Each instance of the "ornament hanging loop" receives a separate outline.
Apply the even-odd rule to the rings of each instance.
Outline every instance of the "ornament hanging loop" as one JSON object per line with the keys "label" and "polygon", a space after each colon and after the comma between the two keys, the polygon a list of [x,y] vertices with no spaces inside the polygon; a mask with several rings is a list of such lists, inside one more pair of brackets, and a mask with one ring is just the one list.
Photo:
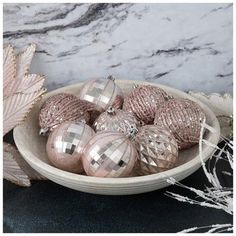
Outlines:
{"label": "ornament hanging loop", "polygon": [[128,138],[132,140],[136,135],[138,132],[138,130],[136,126],[132,125],[130,126],[130,130],[128,134],[127,135]]}
{"label": "ornament hanging loop", "polygon": [[115,109],[111,106],[109,106],[107,110],[107,113],[110,115],[115,115]]}

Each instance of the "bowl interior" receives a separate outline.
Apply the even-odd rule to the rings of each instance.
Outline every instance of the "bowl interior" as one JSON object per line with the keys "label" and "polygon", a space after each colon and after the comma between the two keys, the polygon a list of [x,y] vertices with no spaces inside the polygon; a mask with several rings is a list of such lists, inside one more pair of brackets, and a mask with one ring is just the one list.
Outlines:
{"label": "bowl interior", "polygon": [[[160,173],[147,176],[120,178],[102,178],[79,175],[60,170],[53,166],[48,159],[46,151],[46,144],[47,138],[45,137],[39,136],[38,116],[41,105],[48,97],[61,92],[71,93],[76,95],[79,94],[82,83],[69,86],[58,89],[46,94],[40,102],[38,102],[29,114],[25,122],[14,130],[14,137],[18,148],[22,155],[31,166],[47,177],[53,180],[55,176],[59,177],[63,176],[64,179],[68,178],[67,183],[63,183],[61,184],[76,189],[76,187],[70,185],[69,181],[85,181],[82,183],[90,183],[90,181],[97,184],[102,183],[111,184],[110,188],[115,188],[116,185],[134,182],[140,183],[140,181],[148,180],[149,177],[152,181],[161,177],[165,173],[169,176],[176,175],[182,171],[188,173],[179,178],[179,179],[183,178],[190,174],[190,170],[194,171],[200,166],[199,153],[199,147],[196,145],[186,150],[180,151],[177,165],[178,166],[170,170]],[[211,126],[216,130],[215,134],[208,132],[205,133],[204,138],[213,144],[217,144],[219,140],[219,136],[220,132],[219,128],[219,124],[213,112],[205,105],[196,99],[185,93],[169,87],[157,84],[151,84],[153,85],[164,89],[168,93],[176,97],[181,97],[190,99],[198,103],[206,114],[206,118],[207,124]],[[133,81],[116,81],[126,95],[133,88],[134,84],[150,84],[149,82]],[[212,151],[209,147],[203,147],[203,152],[205,160],[208,158]],[[192,168],[195,164],[195,169]],[[92,190],[87,192],[93,192]]]}

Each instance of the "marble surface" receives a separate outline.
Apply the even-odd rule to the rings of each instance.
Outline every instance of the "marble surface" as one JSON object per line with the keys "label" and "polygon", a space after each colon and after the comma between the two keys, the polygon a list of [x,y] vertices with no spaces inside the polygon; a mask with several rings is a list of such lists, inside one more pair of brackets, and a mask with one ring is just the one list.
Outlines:
{"label": "marble surface", "polygon": [[233,45],[232,40],[233,28],[232,24],[233,14],[232,4],[225,4],[4,4],[3,8],[4,12],[3,17],[4,44],[11,43],[18,49],[23,48],[29,43],[33,42],[37,44],[37,53],[30,71],[46,75],[46,86],[50,90],[94,77],[113,75],[119,79],[144,80],[168,85],[186,91],[191,90],[224,93],[233,93]]}

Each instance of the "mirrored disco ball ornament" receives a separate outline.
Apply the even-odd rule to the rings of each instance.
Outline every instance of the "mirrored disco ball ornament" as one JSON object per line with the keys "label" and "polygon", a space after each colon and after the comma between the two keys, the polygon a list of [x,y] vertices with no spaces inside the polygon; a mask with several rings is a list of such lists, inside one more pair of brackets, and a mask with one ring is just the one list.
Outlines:
{"label": "mirrored disco ball ornament", "polygon": [[174,136],[178,143],[180,150],[188,148],[199,142],[201,127],[201,122],[205,119],[205,115],[201,108],[198,105],[198,104],[188,99],[176,98],[165,103],[161,108],[157,110],[154,122],[154,124],[164,127],[168,127]]}
{"label": "mirrored disco ball ornament", "polygon": [[113,106],[115,108],[121,108],[121,107],[123,103],[123,93],[119,86],[115,83],[115,79],[111,76],[110,75],[107,79],[101,78],[89,81],[84,84],[78,96],[81,100],[85,100],[92,103],[96,105],[96,109],[101,112],[105,111],[109,106]]}
{"label": "mirrored disco ball ornament", "polygon": [[63,170],[76,173],[81,173],[83,170],[81,158],[83,149],[87,143],[92,137],[95,133],[92,128],[85,124],[85,121],[77,122],[70,121],[64,123],[59,126],[50,134],[47,142],[46,149],[48,156],[49,160],[57,167]]}
{"label": "mirrored disco ball ornament", "polygon": [[159,127],[155,125],[146,125],[141,127],[133,140],[136,146],[139,156],[135,168],[135,172],[139,175],[144,175],[157,173],[165,171],[174,167],[176,163],[178,156],[178,145],[173,135],[170,133],[168,129],[164,129],[163,127]]}
{"label": "mirrored disco ball ornament", "polygon": [[161,104],[170,99],[170,96],[162,89],[154,86],[148,85],[136,85],[134,89],[128,95],[128,96],[124,98],[123,109],[123,110],[128,111],[134,114],[138,120],[142,121],[146,124],[152,123],[154,119],[155,115],[155,111],[159,108]]}
{"label": "mirrored disco ball ornament", "polygon": [[75,95],[71,94],[64,93],[60,93],[50,97],[45,101],[40,110],[39,115],[39,126],[41,127],[40,132],[41,135],[49,134],[50,132],[60,124],[67,121],[77,121],[84,120],[88,122],[90,118],[90,116],[87,110],[91,109],[91,107],[88,102],[78,99]]}
{"label": "mirrored disco ball ornament", "polygon": [[85,172],[90,176],[103,177],[124,177],[128,176],[131,172],[133,168],[137,158],[137,152],[134,145],[131,143],[130,139],[121,132],[113,131],[103,131],[98,133],[89,141],[84,150],[82,159]]}
{"label": "mirrored disco ball ornament", "polygon": [[131,131],[132,127],[137,127],[140,125],[139,123],[132,113],[127,112],[120,109],[116,109],[110,106],[107,110],[100,115],[95,121],[93,126],[96,132],[101,131],[119,131],[125,134],[129,134]]}

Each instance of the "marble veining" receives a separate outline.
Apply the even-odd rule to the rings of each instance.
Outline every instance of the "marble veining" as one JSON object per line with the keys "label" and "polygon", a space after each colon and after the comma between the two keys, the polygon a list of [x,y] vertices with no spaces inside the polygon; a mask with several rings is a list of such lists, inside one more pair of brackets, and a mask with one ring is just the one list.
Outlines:
{"label": "marble veining", "polygon": [[233,44],[232,40],[233,36],[232,22],[233,18],[232,4],[120,4],[116,3],[112,4],[105,3],[99,4],[38,4],[12,4],[3,5],[3,34],[4,44],[10,43],[14,45],[16,49],[24,48],[27,44],[33,42],[37,44],[37,52],[31,68],[32,72],[43,74],[47,77],[46,86],[49,90],[95,77],[112,75],[118,79],[144,80],[168,85],[185,91],[194,90],[206,92],[233,93]]}

